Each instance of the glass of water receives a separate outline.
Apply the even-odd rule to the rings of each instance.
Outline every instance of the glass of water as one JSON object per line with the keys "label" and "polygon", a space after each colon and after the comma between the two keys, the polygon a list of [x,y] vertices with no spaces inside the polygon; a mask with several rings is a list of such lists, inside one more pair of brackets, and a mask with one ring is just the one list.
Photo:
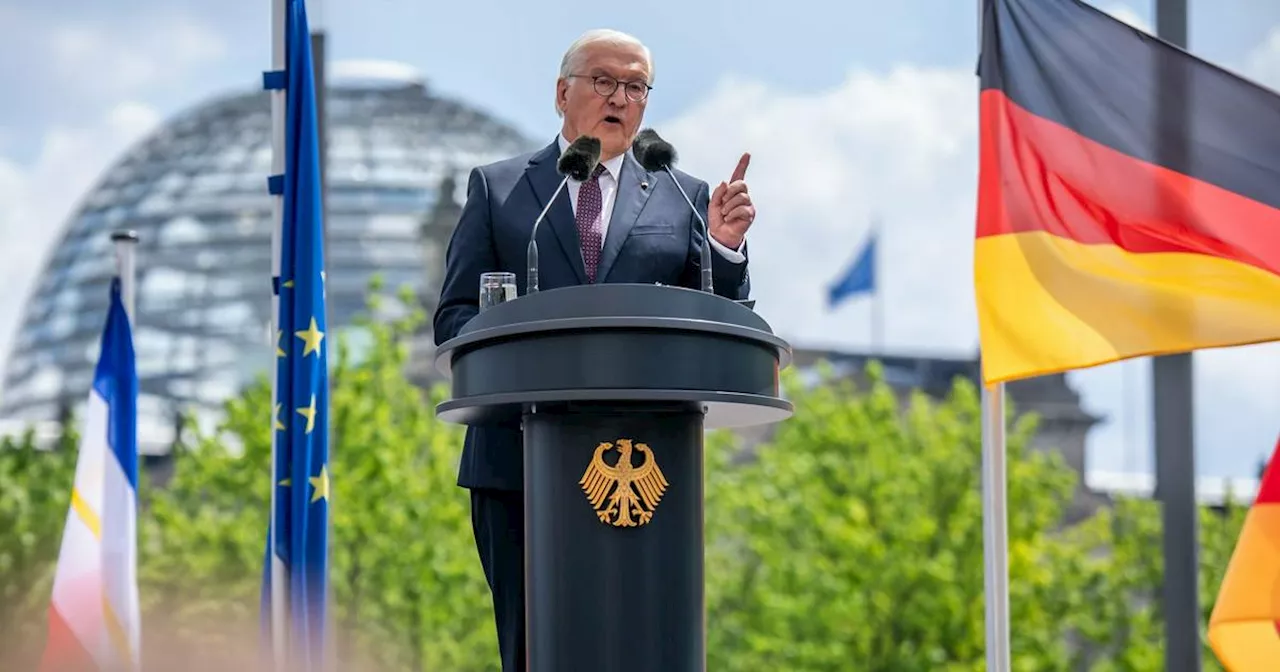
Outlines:
{"label": "glass of water", "polygon": [[501,303],[515,299],[517,295],[516,277],[514,273],[504,272],[487,272],[482,274],[480,279],[479,308],[481,312]]}

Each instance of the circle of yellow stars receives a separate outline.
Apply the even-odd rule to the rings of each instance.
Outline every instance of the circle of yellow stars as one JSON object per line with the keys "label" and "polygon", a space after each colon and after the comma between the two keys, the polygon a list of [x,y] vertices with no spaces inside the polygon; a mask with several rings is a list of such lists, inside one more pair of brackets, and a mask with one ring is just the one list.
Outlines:
{"label": "circle of yellow stars", "polygon": [[[304,342],[303,358],[313,353],[319,357],[325,333],[319,329],[316,320],[312,317],[307,329],[294,332],[295,336]],[[313,491],[310,502],[314,503],[322,499],[329,501],[331,490],[331,483],[326,464],[322,464],[319,476],[307,478]],[[295,412],[306,419],[305,433],[310,434],[315,429],[316,399],[313,393],[308,406],[296,408]],[[273,415],[273,427],[277,432],[287,429],[280,415],[282,403],[275,403]],[[276,341],[276,357],[281,358],[288,356],[281,343],[284,336],[283,330],[278,330]],[[287,478],[279,482],[280,486],[289,487],[292,480]],[[290,280],[282,284],[286,288],[293,288],[294,282]],[[321,271],[322,284],[325,279]]]}

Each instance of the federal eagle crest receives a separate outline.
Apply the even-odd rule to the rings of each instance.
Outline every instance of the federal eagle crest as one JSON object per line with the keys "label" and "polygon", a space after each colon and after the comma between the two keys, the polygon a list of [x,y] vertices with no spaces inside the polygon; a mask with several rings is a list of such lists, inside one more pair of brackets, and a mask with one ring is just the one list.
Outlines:
{"label": "federal eagle crest", "polygon": [[[618,455],[615,465],[610,466],[604,459],[604,453],[615,449],[615,443],[603,442],[596,447],[591,461],[579,482],[601,521],[619,527],[635,527],[649,522],[657,505],[669,484],[657,464],[651,449],[645,443],[633,443],[631,439],[617,439],[616,444]],[[633,450],[644,457],[639,466],[632,463]]]}

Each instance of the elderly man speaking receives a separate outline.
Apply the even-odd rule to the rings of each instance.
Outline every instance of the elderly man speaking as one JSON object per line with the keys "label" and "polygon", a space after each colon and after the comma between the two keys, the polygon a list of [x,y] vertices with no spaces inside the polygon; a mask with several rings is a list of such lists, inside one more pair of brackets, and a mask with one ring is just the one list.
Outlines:
{"label": "elderly man speaking", "polygon": [[[526,250],[533,223],[562,180],[556,166],[560,153],[582,134],[601,140],[600,164],[585,182],[570,181],[567,204],[562,193],[539,228],[541,289],[592,283],[659,283],[699,289],[702,236],[698,222],[666,172],[647,173],[629,150],[640,128],[653,83],[653,63],[648,48],[632,36],[612,30],[592,30],[579,37],[565,52],[555,90],[555,106],[563,122],[558,137],[542,149],[471,170],[466,201],[447,251],[445,275],[433,325],[437,345],[451,339],[478,312],[480,274],[495,271],[514,272],[522,295],[526,288]],[[525,671],[525,627],[522,436],[519,426],[468,427],[457,484],[470,490],[473,530],[480,559],[491,589],[503,672]],[[674,173],[705,218],[712,239],[714,291],[732,300],[748,299],[749,289],[745,236],[756,214],[744,179],[750,156],[744,153],[729,179],[715,187],[681,172]]]}

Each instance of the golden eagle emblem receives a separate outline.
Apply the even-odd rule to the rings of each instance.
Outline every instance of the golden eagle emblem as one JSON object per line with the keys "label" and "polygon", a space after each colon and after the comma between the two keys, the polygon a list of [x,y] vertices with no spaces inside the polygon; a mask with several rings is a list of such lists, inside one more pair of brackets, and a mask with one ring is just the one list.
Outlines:
{"label": "golden eagle emblem", "polygon": [[[648,523],[668,484],[656,462],[652,451],[645,443],[634,443],[629,439],[617,439],[618,458],[612,466],[605,462],[603,455],[616,447],[613,443],[603,442],[596,447],[591,461],[579,482],[601,521],[619,527],[633,527]],[[637,466],[632,463],[633,450],[643,456],[643,462]]]}

